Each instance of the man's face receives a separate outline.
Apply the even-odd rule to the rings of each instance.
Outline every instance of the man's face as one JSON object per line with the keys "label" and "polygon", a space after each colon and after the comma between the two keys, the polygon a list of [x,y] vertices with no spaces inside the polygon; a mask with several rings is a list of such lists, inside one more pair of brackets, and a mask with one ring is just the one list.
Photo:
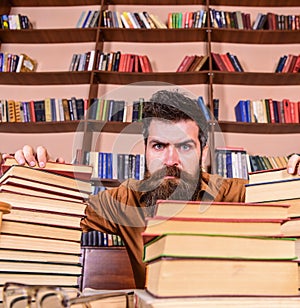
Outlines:
{"label": "man's face", "polygon": [[[175,122],[169,122],[153,119],[149,127],[149,133],[146,148],[146,162],[148,171],[150,175],[163,168],[176,166],[180,171],[184,171],[192,176],[196,176],[199,173],[201,150],[200,142],[198,138],[199,128],[195,122],[191,120]],[[173,176],[167,175],[164,179],[171,179]]]}

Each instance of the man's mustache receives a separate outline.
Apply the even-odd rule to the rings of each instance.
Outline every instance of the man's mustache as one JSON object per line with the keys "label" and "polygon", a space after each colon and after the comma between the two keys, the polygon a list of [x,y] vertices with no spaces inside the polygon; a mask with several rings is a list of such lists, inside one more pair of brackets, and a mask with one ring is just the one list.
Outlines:
{"label": "man's mustache", "polygon": [[156,171],[151,174],[148,172],[146,172],[145,177],[141,184],[140,189],[143,191],[150,191],[155,189],[163,182],[165,177],[169,176],[175,178],[168,181],[177,181],[181,179],[186,180],[191,179],[191,175],[188,173],[180,169],[176,166],[166,166]]}

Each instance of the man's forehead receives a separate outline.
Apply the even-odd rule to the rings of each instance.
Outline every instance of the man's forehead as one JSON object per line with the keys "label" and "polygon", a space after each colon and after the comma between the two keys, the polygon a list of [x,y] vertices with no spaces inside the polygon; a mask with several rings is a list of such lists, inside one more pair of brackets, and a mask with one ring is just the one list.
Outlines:
{"label": "man's forehead", "polygon": [[155,119],[153,119],[150,124],[149,128],[149,132],[148,139],[153,140],[151,139],[158,140],[162,142],[183,142],[187,140],[193,139],[198,140],[198,132],[199,128],[195,122],[191,120],[182,120],[177,122]]}

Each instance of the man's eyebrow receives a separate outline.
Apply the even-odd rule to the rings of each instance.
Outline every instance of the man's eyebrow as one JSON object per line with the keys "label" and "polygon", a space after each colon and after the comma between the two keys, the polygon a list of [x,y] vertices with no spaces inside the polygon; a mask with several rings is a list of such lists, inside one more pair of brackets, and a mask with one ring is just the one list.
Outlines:
{"label": "man's eyebrow", "polygon": [[[192,144],[196,145],[196,142],[192,139],[188,139],[177,143],[174,144],[177,146],[178,146],[189,143],[194,143]],[[166,141],[167,142],[165,142],[161,140],[157,139],[154,139],[149,142],[150,143],[154,144],[152,143],[166,144],[164,145],[171,143]]]}
{"label": "man's eyebrow", "polygon": [[192,139],[187,139],[189,140],[185,140],[181,142],[177,143],[174,144],[177,146],[178,146],[189,143],[194,143],[192,144],[196,145],[196,142]]}

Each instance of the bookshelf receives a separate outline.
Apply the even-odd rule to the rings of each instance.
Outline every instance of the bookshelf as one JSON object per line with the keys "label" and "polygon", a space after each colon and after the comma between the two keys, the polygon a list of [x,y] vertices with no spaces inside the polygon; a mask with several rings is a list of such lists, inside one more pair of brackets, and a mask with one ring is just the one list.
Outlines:
{"label": "bookshelf", "polygon": [[[192,51],[194,45],[209,53],[216,49],[225,50],[232,47],[236,50],[251,48],[247,51],[243,51],[243,60],[247,62],[247,54],[257,48],[258,55],[261,47],[279,50],[283,53],[299,47],[299,30],[245,30],[213,28],[209,26],[198,29],[140,29],[106,28],[99,26],[95,28],[74,28],[80,11],[91,8],[102,10],[112,7],[118,8],[160,10],[162,19],[166,19],[166,12],[175,6],[180,9],[216,8],[232,10],[251,10],[252,20],[259,10],[299,12],[299,4],[297,0],[279,1],[259,1],[241,0],[238,4],[234,1],[216,0],[162,0],[114,0],[109,2],[92,0],[69,0],[62,3],[57,0],[48,0],[44,1],[34,0],[28,1],[16,0],[12,2],[4,1],[0,13],[5,14],[22,11],[33,14],[33,19],[37,17],[40,10],[48,10],[59,13],[69,11],[74,14],[69,14],[70,19],[64,23],[51,20],[48,15],[48,22],[39,23],[32,29],[14,31],[0,30],[1,49],[27,46],[31,50],[35,50],[40,45],[49,47],[50,54],[53,46],[60,46],[67,50],[66,54],[59,64],[52,60],[51,67],[45,66],[32,73],[0,73],[0,87],[11,89],[17,86],[28,87],[32,89],[44,89],[45,95],[56,93],[57,97],[75,94],[89,98],[98,97],[111,88],[142,81],[147,82],[155,81],[164,82],[189,88],[197,95],[205,91],[206,100],[212,110],[212,100],[214,96],[220,97],[220,121],[211,125],[213,135],[216,123],[225,135],[233,135],[252,134],[254,139],[258,134],[261,138],[267,135],[291,135],[300,134],[300,125],[248,123],[236,123],[227,112],[222,115],[222,109],[229,109],[233,115],[233,106],[236,102],[236,97],[228,95],[226,88],[233,89],[246,89],[250,94],[253,86],[264,89],[260,93],[265,93],[276,88],[288,88],[286,95],[291,91],[296,95],[296,88],[300,83],[300,74],[272,74],[272,68],[268,66],[268,71],[252,71],[250,66],[245,73],[234,73],[215,71],[210,60],[209,70],[197,72],[177,73],[159,67],[152,73],[126,73],[98,71],[68,72],[67,67],[70,61],[72,52],[89,49],[102,50],[115,47],[132,45],[141,46],[141,50],[149,49],[151,54],[160,53],[160,45],[177,44],[183,48],[180,57],[186,52]],[[112,134],[121,132],[127,123],[106,123],[104,127],[92,122],[75,122],[45,123],[0,123],[0,134],[12,133],[39,134],[84,132],[83,149],[88,150],[91,146],[93,132],[99,131]],[[141,129],[139,124],[130,129],[131,134],[140,134]],[[18,94],[20,98],[28,99],[32,93]],[[273,56],[274,65],[278,58]],[[214,144],[212,144],[212,157],[214,150]],[[8,90],[2,94],[8,96]],[[37,55],[44,51],[38,50]],[[81,49],[77,45],[84,45]]]}
{"label": "bookshelf", "polygon": [[[220,119],[218,123],[211,121],[212,143],[211,155],[214,155],[215,125],[219,126],[229,145],[246,145],[248,150],[273,151],[282,151],[299,152],[299,145],[292,141],[300,132],[300,124],[280,124],[238,123],[233,120],[233,106],[244,93],[250,96],[254,86],[262,89],[257,95],[266,95],[270,90],[278,96],[282,89],[287,97],[291,93],[296,99],[300,82],[300,74],[280,74],[272,73],[272,66],[268,67],[267,71],[253,71],[249,68],[245,73],[213,71],[211,62],[208,70],[197,72],[175,73],[175,70],[184,54],[200,49],[204,55],[216,49],[222,51],[232,47],[236,52],[245,48],[243,59],[247,61],[247,54],[265,47],[284,53],[299,48],[300,40],[299,31],[277,30],[250,30],[220,29],[208,27],[197,29],[118,29],[101,27],[80,29],[74,28],[80,12],[91,7],[101,10],[114,6],[122,8],[127,6],[141,10],[145,7],[151,9],[162,10],[161,17],[165,19],[167,11],[176,6],[182,9],[221,7],[232,10],[237,9],[253,10],[253,18],[260,9],[296,11],[300,14],[299,0],[242,0],[238,1],[234,0],[113,0],[109,1],[89,0],[6,0],[1,3],[0,14],[23,11],[28,14],[30,19],[43,19],[44,23],[31,29],[11,31],[0,29],[1,50],[25,51],[37,58],[39,63],[38,70],[32,73],[0,73],[0,88],[3,98],[22,99],[26,100],[49,96],[64,97],[76,96],[89,98],[98,97],[114,88],[136,82],[164,82],[189,88],[196,95],[204,95],[212,111],[212,99],[220,96]],[[94,133],[118,134],[128,126],[127,134],[138,135],[142,132],[140,123],[131,124],[111,122],[83,121],[35,123],[0,123],[0,136],[8,136],[9,144],[15,143],[17,148],[9,148],[6,152],[12,152],[26,143],[33,145],[42,143],[57,157],[63,154],[70,162],[74,154],[69,152],[76,132],[84,133],[82,149],[90,151]],[[102,50],[119,47],[118,45],[128,49],[130,45],[139,46],[140,50],[149,50],[153,59],[165,55],[162,60],[157,59],[157,65],[154,73],[126,73],[98,71],[69,72],[68,67],[73,53],[89,50]],[[127,255],[124,247],[103,248],[87,247],[82,250],[87,265],[81,287],[117,288],[134,288]],[[127,281],[122,285],[113,285],[102,277],[108,278],[122,269],[120,276],[112,277],[114,281]],[[180,53],[174,51],[174,59],[169,62],[168,51],[176,44],[183,49]],[[118,186],[118,181],[100,180],[96,185]],[[56,12],[61,16],[68,11],[68,18],[60,18],[59,24],[53,21]],[[113,267],[109,272],[102,271],[107,263]],[[97,277],[102,281],[89,281],[87,277]],[[274,66],[279,57],[273,56]],[[20,135],[20,139],[13,141],[15,135]],[[272,139],[271,145],[265,142]],[[250,141],[246,142],[245,133]],[[93,271],[100,270],[99,275]],[[48,138],[52,133],[54,138]],[[227,91],[237,93],[233,95]]]}

